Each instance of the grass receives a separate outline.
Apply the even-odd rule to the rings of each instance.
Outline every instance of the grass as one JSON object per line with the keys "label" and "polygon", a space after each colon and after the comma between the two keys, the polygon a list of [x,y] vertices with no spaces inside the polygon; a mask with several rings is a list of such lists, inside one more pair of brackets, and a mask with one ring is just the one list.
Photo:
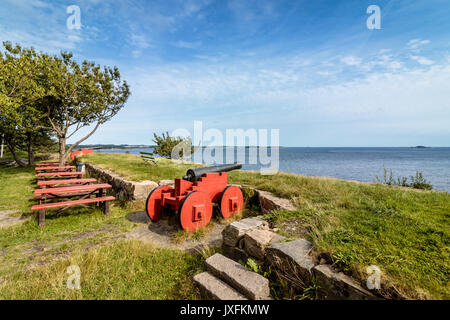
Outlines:
{"label": "grass", "polygon": [[[34,214],[29,211],[31,204],[29,200],[35,185],[34,170],[30,168],[8,168],[0,167],[0,210],[18,209],[17,215],[28,217],[21,224],[0,229],[0,299],[195,299],[200,297],[192,283],[192,276],[203,270],[203,255],[190,255],[178,250],[160,249],[125,239],[125,234],[138,225],[125,218],[127,214],[135,210],[132,205],[122,206],[114,203],[111,208],[111,215],[107,218],[100,210],[93,208],[73,208],[58,214],[48,212],[45,227],[39,229]],[[66,285],[67,276],[66,267],[75,264],[81,268],[81,290],[69,290]]]}
{"label": "grass", "polygon": [[[315,254],[327,257],[339,268],[363,282],[367,279],[366,268],[371,265],[376,265],[382,270],[382,285],[389,289],[384,293],[388,296],[394,292],[408,298],[429,299],[450,299],[450,293],[450,224],[450,194],[443,192],[420,191],[377,184],[359,183],[328,178],[321,178],[282,173],[269,176],[263,176],[256,172],[234,171],[229,174],[229,183],[247,184],[291,200],[298,209],[294,212],[275,211],[265,217],[282,231],[294,221],[299,223],[302,229],[309,230],[305,235],[314,244]],[[166,161],[160,163],[156,166],[145,165],[138,156],[119,154],[110,155],[96,154],[86,159],[101,166],[112,170],[128,179],[147,180],[169,179],[182,176],[190,165],[180,165]]]}
{"label": "grass", "polygon": [[[203,262],[197,255],[192,256],[180,251],[164,249],[157,249],[139,242],[125,241],[117,241],[111,244],[103,245],[88,251],[78,250],[72,253],[69,257],[56,260],[51,264],[34,268],[26,272],[16,273],[5,282],[0,289],[0,294],[3,299],[152,299],[194,299],[198,298],[191,279],[194,275],[202,270]],[[71,290],[67,288],[67,267],[77,265],[81,271],[81,277],[80,290]]]}
{"label": "grass", "polygon": [[155,181],[178,178],[184,175],[189,168],[196,167],[200,165],[188,164],[184,164],[173,162],[167,159],[159,158],[161,160],[154,164],[148,163],[142,160],[140,156],[129,154],[119,154],[95,153],[94,154],[86,155],[81,158],[81,161],[89,162],[98,166],[101,168],[111,170],[128,180],[135,181],[139,181],[150,180]]}

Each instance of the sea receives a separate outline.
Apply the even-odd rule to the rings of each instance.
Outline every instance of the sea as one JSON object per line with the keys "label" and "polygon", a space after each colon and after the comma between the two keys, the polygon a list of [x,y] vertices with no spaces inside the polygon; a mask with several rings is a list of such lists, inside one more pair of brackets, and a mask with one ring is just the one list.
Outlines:
{"label": "sea", "polygon": [[[210,164],[219,164],[237,162],[243,163],[243,170],[259,170],[271,165],[280,171],[312,176],[332,177],[341,179],[365,182],[377,182],[376,176],[383,178],[384,169],[392,170],[394,177],[406,177],[415,176],[417,171],[422,172],[424,178],[433,185],[433,189],[450,192],[450,147],[417,148],[403,147],[282,147],[275,150],[268,148],[238,147],[223,147],[213,149],[206,147],[196,151],[193,158],[199,162]],[[94,150],[97,152],[138,154],[142,152],[152,152],[154,148],[137,148],[133,149],[106,149]]]}

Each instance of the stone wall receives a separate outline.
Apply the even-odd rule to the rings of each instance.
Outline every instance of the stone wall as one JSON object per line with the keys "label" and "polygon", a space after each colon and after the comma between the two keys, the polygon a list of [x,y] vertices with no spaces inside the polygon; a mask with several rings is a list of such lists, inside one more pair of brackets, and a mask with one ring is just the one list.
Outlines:
{"label": "stone wall", "polygon": [[287,284],[292,297],[313,285],[317,288],[317,298],[322,299],[344,300],[346,299],[353,300],[378,299],[375,295],[364,288],[352,278],[333,269],[331,265],[318,263],[311,255],[312,244],[304,239],[298,239],[291,241],[275,233],[263,219],[261,215],[257,217],[244,219],[229,224],[223,231],[222,253],[232,260],[246,262],[248,258],[252,258],[259,264],[270,268],[273,275]]}
{"label": "stone wall", "polygon": [[131,201],[141,200],[145,200],[150,192],[155,188],[158,187],[158,183],[151,181],[145,181],[139,182],[129,181],[125,180],[116,174],[108,170],[100,168],[90,163],[85,163],[86,171],[90,177],[96,178],[100,182],[111,184],[115,196],[118,200]]}

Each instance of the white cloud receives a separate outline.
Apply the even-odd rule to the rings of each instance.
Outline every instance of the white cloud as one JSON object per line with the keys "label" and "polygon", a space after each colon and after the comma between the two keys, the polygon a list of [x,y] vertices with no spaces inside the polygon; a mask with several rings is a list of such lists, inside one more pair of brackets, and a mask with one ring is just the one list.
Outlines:
{"label": "white cloud", "polygon": [[421,56],[411,56],[411,60],[412,59],[418,62],[419,64],[429,66],[429,65],[433,65],[434,63],[433,61],[425,57]]}
{"label": "white cloud", "polygon": [[353,66],[357,66],[361,64],[362,60],[360,58],[353,56],[348,56],[341,59],[341,62],[345,63],[346,65]]}
{"label": "white cloud", "polygon": [[130,36],[130,40],[132,45],[138,48],[144,49],[149,47],[151,46],[150,43],[145,35],[141,34],[132,33]]}
{"label": "white cloud", "polygon": [[407,47],[410,49],[415,51],[419,49],[419,48],[428,44],[432,41],[429,40],[413,39],[407,43]]}
{"label": "white cloud", "polygon": [[193,42],[190,42],[179,40],[174,44],[176,47],[189,49],[193,49],[198,47],[202,44],[201,43],[200,41]]}

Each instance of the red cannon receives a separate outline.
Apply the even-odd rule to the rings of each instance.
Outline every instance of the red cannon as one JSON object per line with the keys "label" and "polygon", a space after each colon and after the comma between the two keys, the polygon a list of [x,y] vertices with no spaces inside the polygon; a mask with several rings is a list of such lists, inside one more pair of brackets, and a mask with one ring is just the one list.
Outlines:
{"label": "red cannon", "polygon": [[196,168],[197,169],[189,169],[186,174],[182,179],[175,179],[175,188],[168,186],[161,186],[155,189],[149,194],[146,204],[146,210],[147,214],[152,221],[157,222],[166,210],[178,213],[179,222],[182,228],[187,231],[194,231],[210,222],[213,211],[213,203],[217,203],[221,213],[224,218],[228,218],[239,212],[243,209],[243,195],[241,189],[237,186],[227,184],[227,172],[236,169],[240,169],[243,165],[235,164]]}

